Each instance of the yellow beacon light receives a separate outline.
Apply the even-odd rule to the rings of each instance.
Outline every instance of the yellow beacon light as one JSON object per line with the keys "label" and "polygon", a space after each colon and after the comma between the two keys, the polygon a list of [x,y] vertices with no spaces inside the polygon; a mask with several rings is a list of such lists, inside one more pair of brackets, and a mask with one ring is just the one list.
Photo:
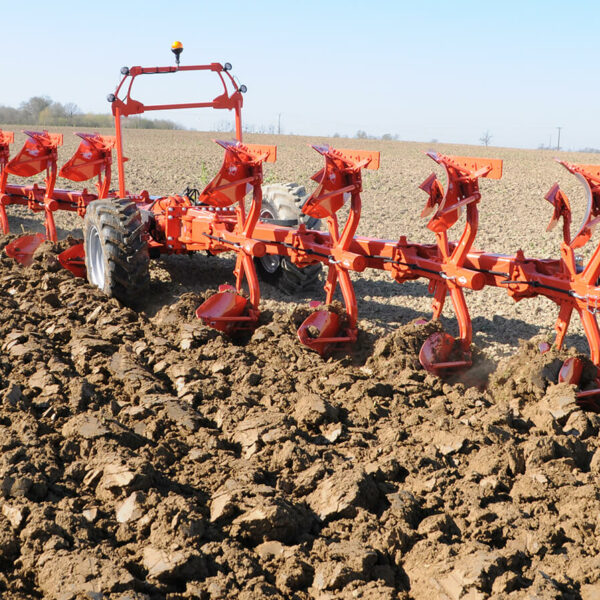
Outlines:
{"label": "yellow beacon light", "polygon": [[176,62],[177,66],[179,66],[180,60],[180,56],[183,50],[183,46],[181,42],[180,41],[176,41],[171,45],[171,49],[174,54],[175,54]]}

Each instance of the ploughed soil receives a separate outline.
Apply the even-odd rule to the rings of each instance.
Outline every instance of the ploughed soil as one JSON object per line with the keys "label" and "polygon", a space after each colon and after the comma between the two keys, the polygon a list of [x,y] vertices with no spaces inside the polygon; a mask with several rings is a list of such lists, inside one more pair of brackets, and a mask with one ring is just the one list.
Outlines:
{"label": "ploughed soil", "polygon": [[[324,359],[300,346],[295,333],[309,297],[323,298],[319,290],[294,301],[264,283],[261,324],[249,340],[232,341],[203,326],[194,316],[195,308],[221,283],[232,282],[232,258],[172,257],[153,263],[151,293],[136,313],[58,267],[54,247],[44,245],[30,268],[21,268],[0,253],[0,598],[18,599],[353,598],[377,599],[600,598],[600,440],[600,416],[580,409],[570,386],[554,384],[564,357],[587,348],[576,320],[568,341],[578,349],[539,355],[537,336],[551,334],[557,310],[543,298],[516,304],[499,288],[466,295],[475,327],[476,365],[466,373],[444,381],[421,370],[417,358],[420,343],[440,325],[419,325],[414,321],[431,314],[426,282],[398,285],[377,271],[353,276],[358,297],[360,337],[352,353]],[[560,229],[542,234],[551,211],[542,196],[557,178],[572,198],[578,192],[546,152],[464,148],[434,144],[442,152],[506,158],[502,181],[483,181],[478,248],[510,254],[522,247],[529,256],[559,256]],[[435,166],[421,153],[431,145],[344,139],[339,146],[383,150],[381,171],[365,173],[360,234],[432,242],[431,234],[417,218],[426,197],[416,188]],[[181,192],[189,183],[201,188],[218,168],[223,154],[202,132],[126,132],[128,189],[163,193]],[[249,141],[280,144],[279,161],[265,172],[268,181],[298,181],[313,190],[309,176],[321,167],[320,158],[297,136],[253,136]],[[26,208],[9,207],[12,231],[30,230],[34,220]],[[60,238],[80,227],[80,218],[57,214]],[[455,334],[455,319],[447,302],[441,324]],[[77,145],[70,134],[60,155],[65,160]],[[562,154],[572,162],[598,162],[598,157]],[[574,203],[575,221],[584,203]]]}
{"label": "ploughed soil", "polygon": [[[173,302],[155,303],[136,313],[59,267],[52,246],[44,244],[31,267],[23,268],[2,255],[0,266],[0,598],[100,599],[334,598],[369,599],[597,598],[600,593],[599,415],[579,409],[571,386],[553,383],[567,352],[539,354],[535,340],[523,343],[517,354],[497,365],[484,390],[483,379],[449,383],[420,369],[417,359],[419,344],[440,325],[409,322],[386,336],[364,324],[354,353],[324,359],[300,346],[294,333],[304,311],[293,305],[268,300],[258,328],[247,342],[229,340],[201,323],[193,314],[208,292],[181,292]],[[153,285],[160,299],[163,274],[154,266]],[[472,372],[491,370],[482,357]]]}

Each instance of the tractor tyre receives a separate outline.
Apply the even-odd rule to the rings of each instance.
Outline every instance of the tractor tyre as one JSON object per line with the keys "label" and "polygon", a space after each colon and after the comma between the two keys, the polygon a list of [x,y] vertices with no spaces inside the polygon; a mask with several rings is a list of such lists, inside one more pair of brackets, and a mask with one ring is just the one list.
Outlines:
{"label": "tractor tyre", "polygon": [[[263,196],[260,217],[263,221],[296,228],[302,222],[310,229],[320,229],[320,220],[305,215],[301,210],[308,197],[304,187],[291,183],[287,184],[269,184],[263,186]],[[289,295],[297,294],[318,284],[323,265],[319,263],[302,268],[293,264],[289,258],[277,255],[266,255],[255,259],[258,274],[261,279],[277,287]]]}
{"label": "tractor tyre", "polygon": [[116,298],[124,304],[130,306],[136,306],[145,298],[149,285],[149,256],[147,243],[145,239],[141,215],[135,203],[126,199],[93,200],[87,208],[84,223],[84,237],[85,259],[88,281],[99,288],[109,296]]}

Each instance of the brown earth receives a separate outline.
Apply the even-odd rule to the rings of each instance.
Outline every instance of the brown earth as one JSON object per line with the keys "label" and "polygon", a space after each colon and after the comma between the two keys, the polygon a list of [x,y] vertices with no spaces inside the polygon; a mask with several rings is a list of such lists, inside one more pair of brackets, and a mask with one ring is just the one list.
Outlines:
{"label": "brown earth", "polygon": [[[416,354],[421,341],[438,326],[409,322],[428,313],[423,284],[399,286],[376,275],[356,279],[362,318],[359,342],[352,355],[323,359],[299,346],[295,334],[301,309],[265,284],[261,325],[246,345],[237,345],[194,319],[194,310],[215,285],[231,278],[230,259],[172,258],[155,263],[152,270],[152,292],[141,312],[132,312],[57,266],[54,247],[43,246],[31,268],[23,269],[3,256],[0,260],[0,592],[2,598],[341,598],[596,598],[600,593],[598,469],[600,465],[599,416],[579,410],[571,387],[551,384],[566,353],[540,355],[531,340],[497,366],[487,390],[441,380],[419,369]],[[138,145],[145,141],[146,156],[170,156],[171,168],[160,170],[148,159],[131,179],[154,172],[153,192],[179,191],[189,184],[192,143],[208,136],[186,132],[135,132]],[[472,293],[467,301],[485,316],[475,320],[496,345],[477,365],[485,372],[504,348],[496,341],[516,338],[513,323],[526,339],[545,332],[552,320],[527,319],[520,313],[501,313],[509,299]],[[429,238],[404,223],[408,213],[390,199],[390,170],[367,177],[362,233],[394,237],[399,222],[418,239]],[[405,148],[408,166],[416,162],[418,146],[367,142],[361,147]],[[300,179],[288,170],[290,158],[284,158],[279,180]],[[405,166],[397,175],[421,181],[430,170],[410,174]],[[25,222],[24,212],[12,209],[14,226]],[[214,172],[220,159],[211,155],[207,171]],[[317,160],[306,167],[305,177],[320,167]],[[62,231],[71,230],[76,222],[65,218]],[[376,218],[369,197],[380,203]],[[492,314],[511,314],[495,323]],[[421,199],[408,208],[420,209]]]}

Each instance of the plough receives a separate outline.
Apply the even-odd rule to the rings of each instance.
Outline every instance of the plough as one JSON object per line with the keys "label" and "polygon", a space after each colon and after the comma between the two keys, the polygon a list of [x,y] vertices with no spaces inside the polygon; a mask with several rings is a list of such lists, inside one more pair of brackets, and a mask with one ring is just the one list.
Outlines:
{"label": "plough", "polygon": [[[511,257],[472,249],[478,228],[479,178],[499,179],[502,175],[502,160],[426,153],[448,173],[446,190],[434,173],[419,187],[429,196],[421,217],[430,217],[427,226],[435,235],[435,244],[416,244],[403,237],[395,241],[356,236],[361,213],[362,169],[379,169],[380,153],[312,146],[324,158],[324,167],[311,177],[318,185],[302,206],[303,216],[325,221],[327,231],[308,228],[304,222],[291,222],[263,206],[263,163],[276,161],[277,147],[242,142],[241,111],[245,86],[239,86],[230,73],[231,64],[180,66],[181,45],[174,44],[177,66],[144,68],[137,66],[120,70],[123,76],[114,94],[108,96],[115,119],[115,136],[80,133],[81,142],[74,156],[58,171],[58,149],[63,140],[60,134],[26,131],[28,138],[22,150],[10,160],[9,148],[15,137],[12,132],[0,131],[0,226],[5,235],[10,233],[6,207],[16,203],[45,214],[45,235],[22,236],[6,246],[6,252],[24,265],[31,261],[34,251],[45,240],[58,240],[53,215],[58,210],[77,212],[84,220],[84,241],[58,256],[64,266],[125,303],[134,303],[147,292],[149,259],[168,254],[235,252],[235,286],[224,285],[198,308],[196,314],[206,324],[228,334],[255,329],[259,315],[260,291],[256,265],[268,265],[267,271],[282,267],[276,258],[299,271],[321,264],[327,269],[324,304],[310,303],[314,309],[298,329],[299,342],[322,355],[357,341],[357,301],[349,272],[370,269],[385,270],[399,283],[426,277],[433,300],[433,319],[439,318],[448,295],[458,320],[458,338],[442,332],[433,333],[423,344],[418,358],[425,369],[438,375],[471,366],[472,323],[462,289],[480,290],[487,286],[504,288],[515,301],[543,295],[558,304],[555,346],[561,349],[573,311],[579,315],[589,344],[591,360],[597,371],[594,379],[582,381],[583,363],[578,357],[565,360],[558,379],[578,386],[578,403],[593,409],[600,409],[600,334],[595,315],[600,308],[600,245],[584,266],[574,252],[588,242],[600,219],[600,166],[560,163],[583,183],[588,195],[588,209],[579,232],[570,239],[571,210],[568,199],[556,183],[545,197],[554,208],[549,230],[563,218],[563,239],[559,259],[526,258],[521,250]],[[122,118],[152,110],[206,107],[235,111],[236,141],[217,141],[225,151],[222,168],[204,190],[159,197],[129,193],[126,188],[121,124]],[[210,71],[220,79],[224,92],[209,102],[146,106],[130,96],[136,77],[151,74],[174,74],[180,71]],[[80,182],[97,178],[95,193],[55,189],[56,175]],[[45,171],[45,186],[8,184],[8,176],[29,177]],[[449,241],[448,230],[458,222],[463,210],[466,214],[462,234],[457,242]],[[117,157],[118,190],[110,189],[113,150]],[[331,305],[339,283],[345,311],[334,310]],[[339,210],[349,202],[348,217],[340,224]]]}

